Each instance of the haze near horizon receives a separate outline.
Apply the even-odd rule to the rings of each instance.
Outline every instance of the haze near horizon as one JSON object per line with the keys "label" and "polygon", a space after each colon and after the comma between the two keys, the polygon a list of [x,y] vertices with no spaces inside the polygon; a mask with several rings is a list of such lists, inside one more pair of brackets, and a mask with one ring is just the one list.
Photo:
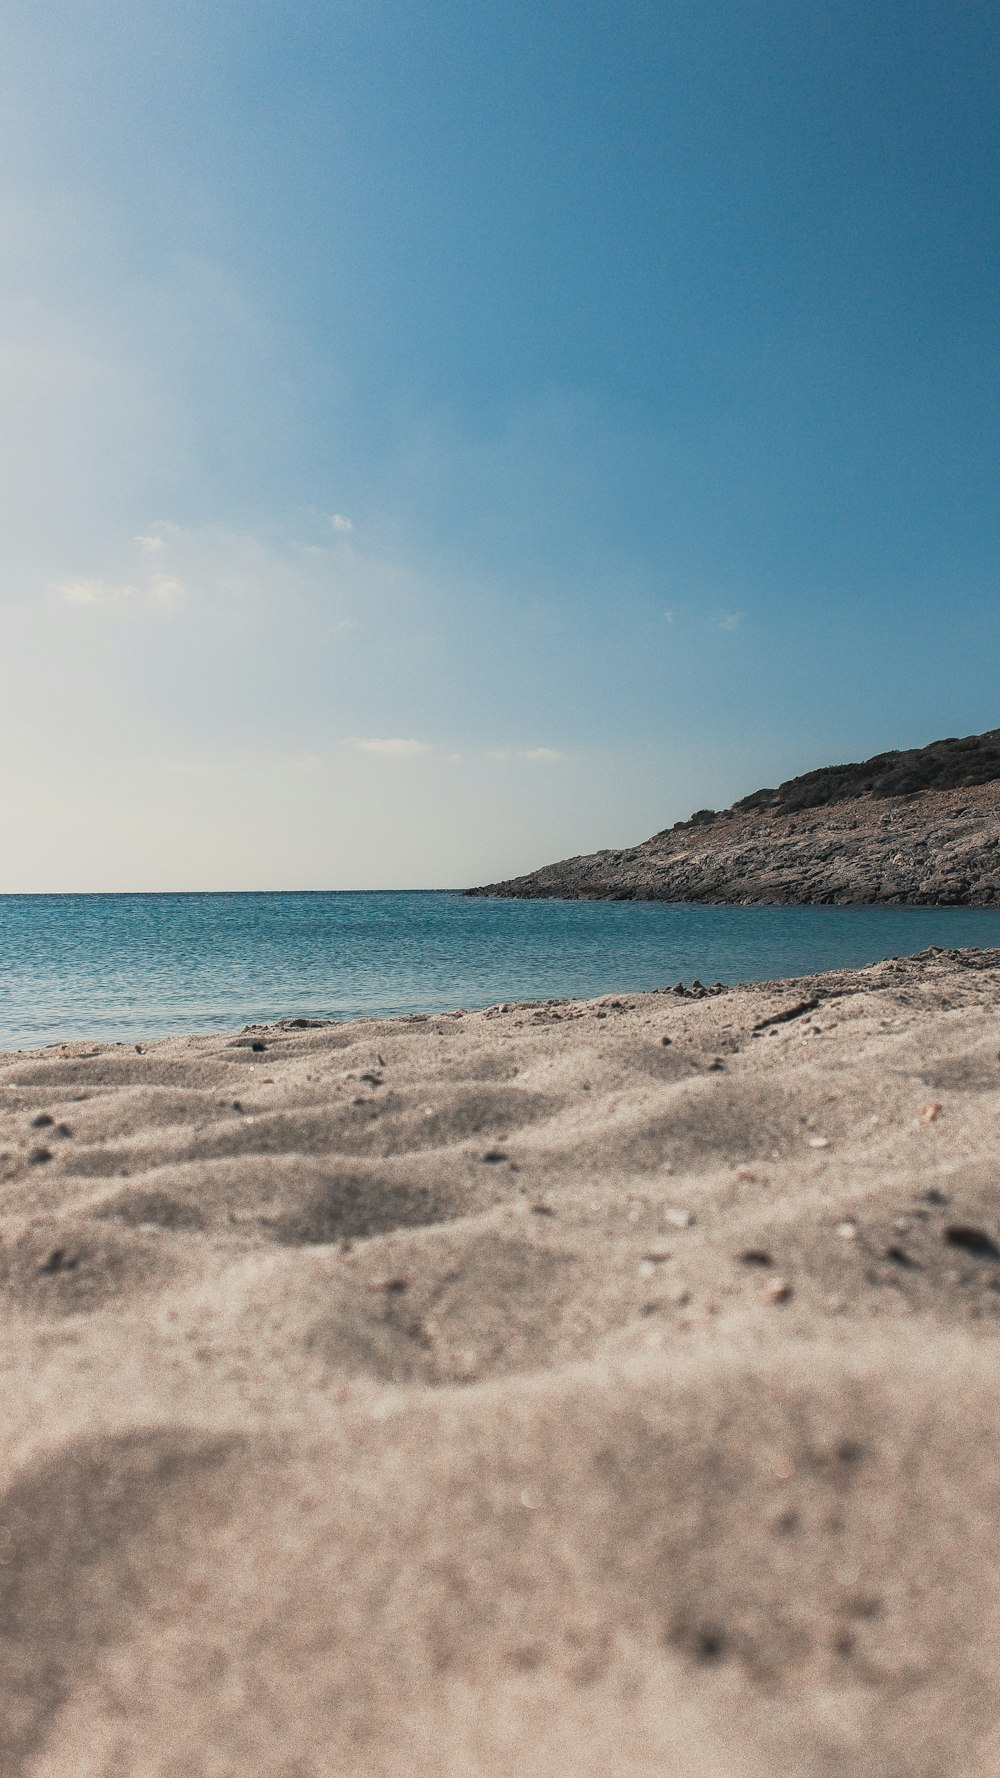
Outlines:
{"label": "haze near horizon", "polygon": [[4,670],[0,890],[437,887],[507,878],[558,857],[638,841],[675,820],[815,767],[995,727],[999,630],[995,292],[998,220],[998,15],[984,4],[695,5],[357,4],[139,6],[17,0],[5,11],[0,117],[4,172],[0,322],[0,655]]}

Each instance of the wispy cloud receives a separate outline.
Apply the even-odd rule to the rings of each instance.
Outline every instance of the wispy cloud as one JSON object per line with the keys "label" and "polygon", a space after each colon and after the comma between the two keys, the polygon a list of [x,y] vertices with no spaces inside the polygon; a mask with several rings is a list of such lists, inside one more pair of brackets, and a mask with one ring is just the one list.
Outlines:
{"label": "wispy cloud", "polygon": [[488,757],[497,760],[519,760],[534,763],[550,763],[562,760],[564,756],[560,751],[548,747],[543,746],[523,750],[503,749],[490,750]]}
{"label": "wispy cloud", "polygon": [[411,738],[367,738],[349,737],[344,744],[358,750],[386,757],[403,758],[413,757],[430,751],[430,744]]}
{"label": "wispy cloud", "polygon": [[135,537],[134,541],[146,555],[160,553],[165,548],[165,539],[162,535],[150,534],[140,534]]}
{"label": "wispy cloud", "polygon": [[99,577],[82,577],[54,583],[50,589],[55,595],[68,603],[83,606],[110,605],[134,598],[137,589],[131,585],[110,582]]}
{"label": "wispy cloud", "polygon": [[715,627],[725,632],[732,632],[739,628],[744,621],[746,613],[740,611],[720,613],[714,620]]}
{"label": "wispy cloud", "polygon": [[93,608],[129,606],[133,609],[143,605],[153,608],[168,608],[176,606],[183,598],[185,590],[183,583],[177,577],[164,573],[154,573],[143,584],[116,582],[100,577],[76,577],[50,584],[49,592],[70,605]]}
{"label": "wispy cloud", "polygon": [[354,530],[353,523],[351,519],[339,513],[333,513],[330,518],[330,524],[333,530],[340,533],[348,533]]}

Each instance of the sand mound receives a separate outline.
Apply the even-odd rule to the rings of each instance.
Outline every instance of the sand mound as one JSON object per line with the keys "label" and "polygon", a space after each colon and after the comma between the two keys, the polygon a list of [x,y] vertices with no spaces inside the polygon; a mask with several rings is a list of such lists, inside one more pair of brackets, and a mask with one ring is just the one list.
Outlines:
{"label": "sand mound", "polygon": [[170,1265],[158,1244],[91,1225],[80,1218],[40,1218],[6,1239],[0,1250],[0,1295],[8,1304],[43,1314],[83,1312],[133,1297],[155,1282],[164,1282],[169,1275]]}
{"label": "sand mound", "polygon": [[751,1770],[797,1778],[974,1778],[1000,1762],[1000,1453],[995,1404],[1000,1374],[1000,956],[961,952],[766,987],[335,1026],[296,1021],[226,1037],[0,1057],[0,1336],[5,1408],[0,1451],[0,1769],[11,1778],[440,1778],[741,1778]]}

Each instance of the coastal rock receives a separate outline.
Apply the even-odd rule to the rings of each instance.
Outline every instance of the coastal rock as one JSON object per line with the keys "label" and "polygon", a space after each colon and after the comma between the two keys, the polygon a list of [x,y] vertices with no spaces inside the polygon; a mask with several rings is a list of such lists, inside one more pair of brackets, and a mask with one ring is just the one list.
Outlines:
{"label": "coastal rock", "polygon": [[1000,905],[1000,734],[999,730],[904,753],[882,755],[862,764],[821,769],[772,790],[757,791],[721,813],[705,810],[635,846],[567,859],[516,878],[473,889],[467,893],[518,898],[627,899],[718,903],[942,905]]}

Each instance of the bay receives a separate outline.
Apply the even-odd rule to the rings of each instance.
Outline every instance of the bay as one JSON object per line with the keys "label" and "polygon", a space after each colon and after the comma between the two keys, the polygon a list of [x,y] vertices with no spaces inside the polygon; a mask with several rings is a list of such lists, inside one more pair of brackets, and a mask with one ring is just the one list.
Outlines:
{"label": "bay", "polygon": [[407,892],[55,895],[0,896],[0,1048],[24,1048],[77,1038],[135,1042],[173,1033],[209,1031],[297,1016],[335,1019],[480,1007],[498,1002],[634,992],[698,978],[705,983],[770,979],[862,964],[935,946],[1000,946],[1000,909],[851,907],[750,907],[628,902],[526,901],[468,898],[455,891]]}

